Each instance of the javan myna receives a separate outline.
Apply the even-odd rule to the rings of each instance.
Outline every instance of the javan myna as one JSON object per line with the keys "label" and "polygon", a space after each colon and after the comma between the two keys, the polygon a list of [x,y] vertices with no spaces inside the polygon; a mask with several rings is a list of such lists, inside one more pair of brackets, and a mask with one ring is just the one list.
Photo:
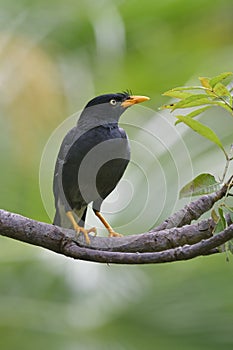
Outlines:
{"label": "javan myna", "polygon": [[76,126],[69,131],[63,140],[59,152],[55,168],[53,187],[56,211],[53,224],[67,228],[72,228],[78,233],[83,232],[87,243],[90,243],[89,233],[92,232],[96,233],[96,228],[86,229],[84,227],[88,204],[93,202],[92,207],[96,215],[107,229],[110,237],[115,236],[122,236],[116,233],[100,213],[101,205],[104,200],[114,189],[123,175],[130,159],[130,148],[128,139],[125,131],[118,126],[119,119],[123,112],[129,107],[136,104],[150,99],[144,96],[134,96],[127,92],[111,94],[98,96],[89,101],[82,112]]}

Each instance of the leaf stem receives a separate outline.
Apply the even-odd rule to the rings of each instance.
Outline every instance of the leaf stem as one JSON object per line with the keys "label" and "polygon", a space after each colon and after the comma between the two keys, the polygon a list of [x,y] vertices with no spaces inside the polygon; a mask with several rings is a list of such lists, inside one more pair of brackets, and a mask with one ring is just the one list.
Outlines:
{"label": "leaf stem", "polygon": [[224,180],[226,176],[229,166],[230,161],[232,161],[233,159],[233,157],[230,157],[230,156],[232,152],[232,148],[229,155],[226,153],[225,149],[223,149],[226,159],[226,162],[224,170],[222,177],[221,182],[224,182]]}
{"label": "leaf stem", "polygon": [[226,106],[230,108],[228,109],[230,109],[232,114],[233,114],[233,106],[226,100],[221,96],[220,96],[217,94],[216,93],[214,90],[214,89],[207,88],[205,87],[201,87],[207,92],[209,92],[213,94],[213,95],[224,103],[225,103]]}

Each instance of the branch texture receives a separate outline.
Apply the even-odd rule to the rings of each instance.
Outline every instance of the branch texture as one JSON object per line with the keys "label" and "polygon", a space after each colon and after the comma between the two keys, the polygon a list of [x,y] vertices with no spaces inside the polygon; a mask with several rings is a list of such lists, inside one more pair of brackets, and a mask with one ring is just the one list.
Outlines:
{"label": "branch texture", "polygon": [[88,245],[82,236],[77,237],[74,231],[61,228],[53,225],[40,222],[12,213],[0,209],[0,235],[8,237],[34,245],[46,248],[57,253],[76,259],[105,263],[132,264],[137,264],[160,263],[191,259],[197,256],[213,254],[219,252],[218,247],[233,238],[233,224],[229,221],[229,226],[223,231],[213,236],[212,235],[215,224],[212,219],[203,220],[198,223],[191,224],[192,220],[197,220],[204,213],[211,209],[216,202],[225,196],[232,186],[232,178],[218,191],[212,194],[203,196],[187,205],[182,209],[171,216],[160,225],[149,232],[118,238],[91,237],[91,245]]}
{"label": "branch texture", "polygon": [[213,220],[205,220],[198,224],[186,226],[170,230],[158,231],[120,238],[112,238],[92,237],[90,247],[85,247],[85,242],[81,237],[77,240],[73,230],[67,230],[59,227],[29,219],[20,215],[1,210],[0,213],[0,234],[15,239],[35,245],[43,247],[60,254],[77,259],[106,263],[131,264],[137,264],[160,263],[191,259],[197,256],[211,254],[218,252],[215,248],[221,245],[233,237],[233,225],[231,225],[224,231],[212,237]]}

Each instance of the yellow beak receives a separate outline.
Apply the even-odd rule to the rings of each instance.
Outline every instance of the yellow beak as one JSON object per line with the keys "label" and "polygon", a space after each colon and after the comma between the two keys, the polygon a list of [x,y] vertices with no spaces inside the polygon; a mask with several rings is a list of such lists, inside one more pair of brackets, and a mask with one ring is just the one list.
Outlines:
{"label": "yellow beak", "polygon": [[130,97],[121,103],[121,106],[125,107],[123,108],[129,107],[135,104],[140,103],[145,101],[150,100],[150,98],[145,96],[128,96]]}

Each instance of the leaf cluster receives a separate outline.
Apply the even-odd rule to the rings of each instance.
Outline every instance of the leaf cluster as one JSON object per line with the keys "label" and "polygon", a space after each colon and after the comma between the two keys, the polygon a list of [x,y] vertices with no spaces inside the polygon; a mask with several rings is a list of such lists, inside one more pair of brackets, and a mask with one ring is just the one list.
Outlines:
{"label": "leaf cluster", "polygon": [[224,148],[222,143],[217,134],[210,128],[199,121],[193,119],[213,106],[216,106],[220,107],[228,111],[233,117],[233,110],[232,89],[229,83],[233,78],[233,72],[225,72],[212,78],[202,77],[199,78],[201,84],[200,86],[178,87],[172,89],[165,92],[163,95],[178,99],[179,101],[171,104],[162,106],[163,109],[170,109],[172,112],[178,109],[192,108],[192,111],[185,115],[179,114],[175,116],[177,119],[176,124],[182,122],[199,134],[217,145],[224,153],[227,158],[227,153]]}
{"label": "leaf cluster", "polygon": [[[225,149],[218,135],[211,128],[195,118],[207,110],[212,107],[220,107],[226,110],[233,117],[233,102],[232,93],[233,89],[232,85],[233,77],[233,72],[225,72],[211,78],[205,77],[200,77],[199,80],[201,84],[200,86],[191,86],[177,87],[167,91],[163,95],[177,99],[179,101],[160,107],[163,109],[169,109],[173,112],[179,110],[191,108],[192,109],[188,113],[178,114],[175,115],[176,120],[175,125],[176,125],[182,122],[203,137],[215,144],[224,154],[226,162],[223,174],[220,180],[216,180],[212,174],[204,173],[199,175],[183,187],[180,192],[180,198],[208,194],[220,189],[224,185],[224,181],[229,167],[229,163],[233,160],[232,153],[232,147],[229,153]],[[229,222],[233,222],[233,208],[227,206],[225,200],[217,207],[217,213],[214,209],[212,212],[212,217],[216,224],[215,233],[221,232],[223,230],[228,226],[226,217],[230,218]],[[233,241],[228,241],[228,249],[233,253]]]}

